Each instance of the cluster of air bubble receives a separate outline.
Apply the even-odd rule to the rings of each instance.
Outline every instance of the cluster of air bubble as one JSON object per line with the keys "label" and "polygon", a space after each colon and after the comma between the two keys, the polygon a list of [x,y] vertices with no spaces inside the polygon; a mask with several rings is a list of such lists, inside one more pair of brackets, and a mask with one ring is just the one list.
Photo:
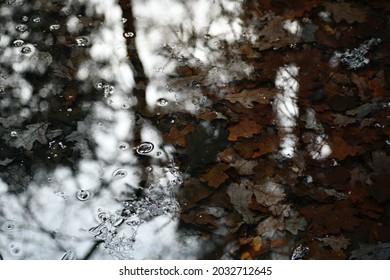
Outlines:
{"label": "cluster of air bubble", "polygon": [[[138,229],[142,223],[146,222],[156,217],[166,215],[175,216],[180,212],[180,207],[174,195],[174,190],[178,185],[182,183],[181,175],[173,163],[167,166],[167,171],[172,179],[167,185],[155,184],[150,184],[148,188],[143,189],[127,195],[126,199],[122,201],[123,207],[113,213],[109,211],[100,209],[98,215],[99,224],[95,227],[91,228],[89,232],[94,235],[97,240],[102,240],[108,253],[119,259],[131,259]],[[121,173],[121,170],[116,170],[113,175],[115,176],[118,172]],[[126,234],[119,234],[122,228]]]}
{"label": "cluster of air bubble", "polygon": [[102,91],[104,95],[105,98],[106,96],[106,98],[112,95],[114,91],[114,86],[109,84],[106,84],[102,82],[100,82],[96,84],[96,88],[100,91]]}
{"label": "cluster of air bubble", "polygon": [[334,56],[331,61],[340,61],[346,65],[349,69],[353,69],[355,70],[360,68],[368,64],[370,60],[365,56],[367,55],[369,50],[374,46],[378,45],[382,40],[378,38],[373,38],[364,42],[359,47],[352,50],[347,50],[343,53],[339,52],[335,52]]}

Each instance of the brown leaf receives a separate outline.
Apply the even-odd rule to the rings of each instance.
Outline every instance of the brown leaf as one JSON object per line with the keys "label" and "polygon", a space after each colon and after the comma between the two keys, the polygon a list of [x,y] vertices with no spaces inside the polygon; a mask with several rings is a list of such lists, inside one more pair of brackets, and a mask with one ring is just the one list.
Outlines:
{"label": "brown leaf", "polygon": [[240,158],[229,164],[232,166],[236,169],[239,174],[244,176],[248,175],[252,175],[255,173],[253,169],[257,164],[257,161],[255,160],[247,160]]}
{"label": "brown leaf", "polygon": [[347,238],[342,235],[338,236],[329,236],[322,238],[315,238],[324,244],[322,245],[324,246],[328,246],[332,248],[332,250],[337,251],[339,251],[343,249],[347,249],[347,248],[350,243],[350,239]]}
{"label": "brown leaf", "polygon": [[224,171],[230,168],[229,167],[228,165],[224,163],[219,163],[215,165],[205,174],[206,175],[201,176],[201,181],[209,183],[207,184],[213,188],[217,188],[229,178],[229,177]]}
{"label": "brown leaf", "polygon": [[272,132],[268,133],[269,132],[264,132],[259,135],[255,140],[256,141],[246,140],[238,142],[234,145],[234,149],[244,158],[254,158],[259,157],[263,155],[277,151],[279,146],[278,147],[279,140],[278,136]]}
{"label": "brown leaf", "polygon": [[238,102],[243,106],[246,108],[250,109],[254,107],[254,102],[256,102],[262,104],[269,104],[277,94],[277,89],[275,88],[257,88],[255,89],[245,89],[238,93],[228,93],[224,98],[232,103],[234,103]]}
{"label": "brown leaf", "polygon": [[271,181],[270,181],[263,185],[256,185],[249,181],[244,181],[244,183],[248,185],[253,191],[255,195],[256,199],[257,202],[265,206],[270,206],[275,205],[279,203],[284,200],[286,195],[284,191],[284,188],[277,184]]}
{"label": "brown leaf", "polygon": [[254,45],[254,46],[260,50],[264,50],[272,48],[277,49],[281,48],[285,46],[299,42],[300,37],[292,34],[286,30],[284,28],[285,19],[280,16],[275,16],[272,12],[267,14],[259,21],[265,21],[266,25],[260,30],[258,35],[260,37]]}
{"label": "brown leaf", "polygon": [[299,211],[308,221],[313,229],[316,235],[336,234],[340,233],[342,229],[347,231],[351,231],[362,223],[362,220],[356,217],[358,213],[356,209],[346,200],[338,201],[331,204],[326,204],[319,206],[313,206],[311,205],[302,207]]}
{"label": "brown leaf", "polygon": [[351,3],[346,3],[342,2],[340,3],[325,3],[324,5],[327,10],[328,11],[332,13],[334,20],[338,23],[344,20],[349,24],[351,24],[355,22],[359,22],[360,23],[365,22],[367,18],[367,14],[365,9],[363,7],[361,8],[354,7]]}
{"label": "brown leaf", "polygon": [[255,173],[253,169],[257,164],[257,160],[247,160],[243,159],[231,148],[229,148],[218,154],[218,155],[221,160],[230,164],[230,166],[234,167],[237,172],[241,175],[252,175]]}
{"label": "brown leaf", "polygon": [[257,214],[248,208],[250,207],[248,207],[252,200],[253,192],[244,185],[242,184],[233,183],[228,187],[227,192],[228,196],[229,195],[231,202],[233,205],[236,211],[241,214],[245,223],[250,224],[255,224],[258,220]]}
{"label": "brown leaf", "polygon": [[194,207],[203,199],[211,195],[212,191],[204,184],[199,181],[199,180],[191,178],[192,179],[189,179],[185,180],[182,188],[178,194],[178,199],[180,203],[182,210],[184,210],[189,209]]}
{"label": "brown leaf", "polygon": [[306,229],[307,225],[307,223],[304,217],[299,215],[299,214],[296,210],[292,209],[290,209],[288,218],[285,218],[285,229],[294,235],[298,235],[298,231],[303,231]]}
{"label": "brown leaf", "polygon": [[250,120],[245,119],[238,124],[232,127],[228,128],[228,129],[230,133],[228,139],[228,140],[233,141],[237,141],[239,137],[248,138],[252,137],[252,136],[261,132],[262,128],[262,126],[255,122]]}
{"label": "brown leaf", "polygon": [[260,222],[256,229],[256,233],[264,238],[272,238],[274,234],[275,234],[277,230],[284,230],[284,222],[282,217],[275,217],[271,216],[264,220],[265,221]]}
{"label": "brown leaf", "polygon": [[176,126],[173,126],[169,132],[169,133],[164,134],[163,138],[165,142],[170,143],[174,145],[178,145],[182,147],[185,147],[186,145],[185,135],[182,134]]}
{"label": "brown leaf", "polygon": [[363,151],[362,147],[350,145],[342,138],[336,135],[336,136],[330,138],[328,143],[332,151],[332,152],[330,156],[339,160],[343,160],[349,156],[353,156]]}

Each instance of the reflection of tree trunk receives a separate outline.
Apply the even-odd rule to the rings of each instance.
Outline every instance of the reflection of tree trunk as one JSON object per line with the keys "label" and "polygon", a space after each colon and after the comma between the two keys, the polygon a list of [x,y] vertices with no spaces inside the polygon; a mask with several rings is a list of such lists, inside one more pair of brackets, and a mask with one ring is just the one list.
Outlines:
{"label": "reflection of tree trunk", "polygon": [[149,116],[147,109],[145,97],[145,90],[149,81],[149,80],[145,73],[143,65],[139,57],[135,39],[137,35],[136,31],[135,20],[133,14],[132,5],[132,1],[124,0],[119,0],[119,4],[121,7],[123,12],[123,16],[126,20],[123,24],[124,32],[131,32],[135,35],[126,37],[126,42],[128,55],[134,75],[135,85],[133,92],[134,95],[137,99],[137,104],[135,110],[138,113],[142,116]]}

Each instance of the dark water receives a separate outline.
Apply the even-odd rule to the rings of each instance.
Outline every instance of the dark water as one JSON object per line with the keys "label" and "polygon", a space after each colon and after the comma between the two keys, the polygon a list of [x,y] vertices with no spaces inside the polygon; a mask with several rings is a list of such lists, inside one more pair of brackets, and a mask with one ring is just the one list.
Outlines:
{"label": "dark water", "polygon": [[3,259],[328,259],[386,259],[390,258],[389,123],[389,3],[353,1],[339,3],[315,1],[181,1],[177,0],[117,1],[113,0],[37,1],[7,0],[0,3],[0,253]]}

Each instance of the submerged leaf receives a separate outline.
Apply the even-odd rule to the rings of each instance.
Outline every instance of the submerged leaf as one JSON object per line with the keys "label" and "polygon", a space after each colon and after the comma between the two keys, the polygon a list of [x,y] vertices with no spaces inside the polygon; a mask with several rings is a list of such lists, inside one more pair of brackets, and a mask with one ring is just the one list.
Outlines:
{"label": "submerged leaf", "polygon": [[339,251],[343,249],[346,249],[350,243],[350,239],[347,238],[342,235],[340,236],[329,236],[322,238],[318,238],[316,239],[322,242],[324,246],[328,246],[332,248],[332,250],[337,251]]}
{"label": "submerged leaf", "polygon": [[251,210],[249,208],[249,204],[251,203],[252,199],[253,192],[246,187],[247,186],[240,184],[234,183],[228,186],[227,192],[234,207],[236,211],[240,213],[242,216],[245,223],[250,224],[254,224],[257,222],[257,218],[255,213]]}
{"label": "submerged leaf", "polygon": [[36,124],[27,125],[25,130],[16,130],[14,135],[8,135],[2,139],[7,140],[10,146],[18,148],[22,147],[27,150],[31,150],[35,141],[37,141],[42,144],[47,144],[47,139],[45,134],[49,124],[47,123],[38,123]]}
{"label": "submerged leaf", "polygon": [[359,244],[360,248],[353,251],[351,253],[350,259],[374,260],[386,260],[390,259],[390,243],[384,243],[380,244]]}
{"label": "submerged leaf", "polygon": [[261,185],[251,184],[251,188],[253,188],[253,191],[255,195],[257,202],[265,206],[270,206],[275,205],[284,200],[285,196],[286,196],[283,188],[279,185],[273,182],[268,182],[267,184]]}
{"label": "submerged leaf", "polygon": [[240,102],[239,103],[246,108],[250,109],[254,107],[254,102],[256,102],[262,104],[269,104],[276,95],[277,93],[277,89],[275,88],[260,88],[256,89],[245,89],[238,93],[228,93],[224,98],[232,103]]}
{"label": "submerged leaf", "polygon": [[257,123],[256,122],[251,120],[245,119],[238,124],[234,126],[233,126],[228,129],[230,133],[228,139],[228,140],[233,141],[237,141],[239,137],[248,138],[252,137],[252,136],[261,132],[262,128],[262,126]]}
{"label": "submerged leaf", "polygon": [[229,176],[223,172],[229,168],[229,166],[223,163],[219,163],[219,164],[214,165],[206,174],[201,177],[201,181],[207,182],[209,186],[214,187],[212,188],[217,188],[229,178]]}

